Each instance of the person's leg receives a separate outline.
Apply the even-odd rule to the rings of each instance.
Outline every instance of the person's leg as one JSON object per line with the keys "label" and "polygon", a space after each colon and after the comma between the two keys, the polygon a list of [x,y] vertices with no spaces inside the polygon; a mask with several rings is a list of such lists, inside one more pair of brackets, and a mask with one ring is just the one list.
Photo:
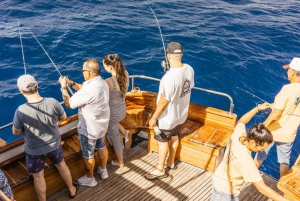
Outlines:
{"label": "person's leg", "polygon": [[290,159],[290,155],[292,150],[293,144],[293,142],[289,143],[287,143],[277,142],[277,146],[276,147],[277,149],[278,163],[280,163],[280,177],[284,176],[288,171],[289,169]]}
{"label": "person's leg", "polygon": [[96,140],[90,139],[84,135],[78,134],[78,139],[80,143],[81,147],[82,153],[84,160],[86,171],[87,174],[83,176],[77,180],[80,185],[83,185],[93,187],[97,185],[97,182],[94,177],[93,174],[95,164],[94,155],[94,151],[96,143]]}
{"label": "person's leg", "polygon": [[87,177],[89,178],[93,178],[93,173],[95,165],[95,160],[94,158],[90,158],[88,159],[84,159],[86,171],[87,173]]}
{"label": "person's leg", "polygon": [[56,167],[58,170],[62,178],[65,182],[69,190],[71,196],[74,196],[76,192],[76,188],[74,186],[72,182],[72,179],[70,171],[63,158],[63,150],[61,144],[57,149],[47,154],[47,156]]}
{"label": "person's leg", "polygon": [[258,168],[262,165],[263,161],[266,160],[267,157],[269,152],[274,145],[275,143],[275,141],[273,141],[264,151],[260,151],[256,153],[254,160],[255,163]]}
{"label": "person's leg", "polygon": [[124,134],[125,144],[125,148],[127,149],[131,147],[132,143],[132,137],[133,133],[132,133],[128,130],[124,129],[122,125],[119,123],[118,126],[119,131]]}
{"label": "person's leg", "polygon": [[32,173],[32,174],[34,181],[34,185],[39,201],[46,201],[46,183],[44,177],[44,169],[43,169],[37,173]]}
{"label": "person's leg", "polygon": [[106,169],[106,167],[108,159],[108,152],[105,142],[105,137],[102,138],[97,140],[96,146],[95,148],[97,151],[98,159],[100,162],[100,166],[104,169]]}
{"label": "person's leg", "polygon": [[44,177],[44,162],[45,164],[47,154],[38,155],[34,155],[25,153],[26,155],[26,166],[27,172],[32,174],[34,181],[34,185],[37,195],[38,199],[41,201],[45,201],[46,199],[46,183]]}
{"label": "person's leg", "polygon": [[100,174],[102,179],[106,179],[108,178],[108,174],[106,168],[108,157],[108,151],[105,142],[105,137],[101,137],[103,138],[98,139],[96,145],[95,149],[96,149],[98,154],[98,158],[100,162],[100,166],[97,169],[97,173],[99,173]]}
{"label": "person's leg", "polygon": [[89,138],[83,135],[79,134],[78,137],[81,146],[83,158],[84,158],[85,167],[86,169],[88,179],[89,178],[93,178],[93,172],[95,164],[94,155],[94,151],[96,143],[96,140],[89,139]]}
{"label": "person's leg", "polygon": [[3,173],[0,168],[0,201],[1,199],[4,200],[9,200],[7,199],[13,200],[14,196],[10,186],[8,182],[8,180],[4,173]]}
{"label": "person's leg", "polygon": [[179,145],[179,141],[178,136],[172,136],[170,141],[169,144],[169,156],[166,162],[167,166],[171,168],[174,168],[175,164],[174,164],[176,152]]}
{"label": "person's leg", "polygon": [[111,161],[116,165],[122,167],[124,166],[123,155],[123,144],[120,135],[118,127],[118,123],[114,123],[116,124],[110,124],[107,131],[107,135],[109,142],[113,147],[117,157],[117,161],[115,160]]}
{"label": "person's leg", "polygon": [[179,134],[183,124],[180,124],[175,127],[170,131],[169,131],[171,136],[172,136],[169,142],[169,156],[166,162],[167,166],[170,168],[174,168],[175,166],[175,164],[174,164],[176,152],[179,145],[179,141],[178,134]]}
{"label": "person's leg", "polygon": [[150,173],[150,175],[153,175],[160,176],[165,174],[164,166],[166,158],[168,151],[168,142],[159,142],[158,140],[158,165],[157,165],[155,170]]}

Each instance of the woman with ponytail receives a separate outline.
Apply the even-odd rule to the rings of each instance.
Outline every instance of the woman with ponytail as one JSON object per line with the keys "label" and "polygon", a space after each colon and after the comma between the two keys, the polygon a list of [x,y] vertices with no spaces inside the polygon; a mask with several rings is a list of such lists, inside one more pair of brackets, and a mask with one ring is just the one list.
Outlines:
{"label": "woman with ponytail", "polygon": [[265,184],[261,176],[256,164],[251,155],[252,150],[255,152],[265,150],[273,141],[273,137],[271,133],[264,124],[261,123],[254,125],[246,132],[246,124],[251,120],[253,116],[260,111],[271,107],[270,103],[265,103],[256,107],[255,107],[240,118],[228,143],[223,160],[217,168],[213,175],[213,180],[211,201],[226,201],[224,200],[233,201],[238,201],[239,199],[240,190],[244,182],[250,182],[263,194],[267,197],[277,201],[280,200],[286,201],[287,199],[283,197]]}
{"label": "woman with ponytail", "polygon": [[[110,115],[110,119],[108,128],[107,133],[107,137],[109,142],[114,148],[118,160],[112,160],[112,164],[120,167],[124,166],[123,155],[123,143],[120,137],[119,126],[119,122],[125,118],[126,112],[125,98],[127,91],[129,83],[129,76],[121,59],[117,54],[109,54],[104,56],[102,60],[105,70],[109,73],[111,73],[112,77],[106,79],[107,85],[108,83],[110,93],[109,96]],[[128,132],[124,132],[125,140],[128,139]]]}

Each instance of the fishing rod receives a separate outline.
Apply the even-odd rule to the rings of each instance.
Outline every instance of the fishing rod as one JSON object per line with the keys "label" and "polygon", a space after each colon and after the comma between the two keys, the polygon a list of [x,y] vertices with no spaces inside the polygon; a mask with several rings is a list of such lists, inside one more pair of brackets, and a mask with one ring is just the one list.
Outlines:
{"label": "fishing rod", "polygon": [[[39,44],[40,46],[44,51],[50,60],[53,65],[56,69],[60,76],[61,77],[63,77],[61,73],[51,58],[47,52],[39,41],[36,37],[31,31],[28,27],[26,27],[28,31],[29,31]],[[66,85],[71,94],[73,95],[73,91],[71,89],[68,84]]]}
{"label": "fishing rod", "polygon": [[20,28],[19,18],[18,20],[18,24],[19,34],[21,45],[22,54],[24,67],[25,75],[26,73],[26,69],[25,60],[23,48],[22,40]]}
{"label": "fishing rod", "polygon": [[162,61],[161,64],[162,68],[163,66],[164,72],[168,71],[170,67],[169,66],[168,60],[167,59],[165,46],[163,37],[159,23],[158,19],[157,18],[155,13],[151,7],[149,5],[149,7],[151,10],[156,20],[157,24],[160,34],[163,46],[165,57],[165,61]]}

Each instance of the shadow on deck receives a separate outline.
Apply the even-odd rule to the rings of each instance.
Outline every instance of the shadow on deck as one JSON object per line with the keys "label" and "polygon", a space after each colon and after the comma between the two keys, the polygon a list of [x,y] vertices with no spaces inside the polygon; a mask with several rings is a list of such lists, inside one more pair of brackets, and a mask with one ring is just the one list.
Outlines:
{"label": "shadow on deck", "polygon": [[[95,177],[98,183],[98,186],[92,188],[83,186],[80,187],[79,192],[74,200],[81,201],[87,200],[91,201],[124,200],[202,200],[200,201],[210,200],[211,192],[211,179],[212,173],[180,161],[176,161],[178,168],[177,170],[171,170],[169,173],[169,177],[161,180],[149,181],[144,178],[144,174],[152,170],[157,162],[157,153],[147,153],[147,141],[143,141],[132,148],[125,150],[124,157],[126,166],[121,168],[108,164],[107,169],[108,167],[109,178],[103,181],[95,171]],[[240,196],[240,200],[263,201],[269,200],[261,194],[251,185],[246,187]],[[62,189],[46,199],[52,201],[58,201],[69,200],[67,187]],[[265,177],[264,179],[273,189],[276,185],[276,181],[270,178]]]}

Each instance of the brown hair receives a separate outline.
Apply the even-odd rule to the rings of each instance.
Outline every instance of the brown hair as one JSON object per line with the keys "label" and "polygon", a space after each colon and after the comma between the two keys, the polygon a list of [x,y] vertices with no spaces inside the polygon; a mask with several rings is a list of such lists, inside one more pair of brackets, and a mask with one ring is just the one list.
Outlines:
{"label": "brown hair", "polygon": [[26,90],[27,91],[23,90],[21,90],[25,93],[23,94],[29,95],[37,93],[38,87],[37,89],[37,84],[35,83],[31,83],[27,85]]}
{"label": "brown hair", "polygon": [[273,137],[271,133],[268,129],[263,123],[259,123],[259,124],[254,125],[248,130],[247,135],[247,140],[254,140],[257,145],[263,146],[265,144],[263,143],[271,144],[273,141]]}
{"label": "brown hair", "polygon": [[128,85],[128,75],[127,75],[125,67],[122,61],[118,55],[119,54],[109,54],[103,57],[103,63],[108,66],[113,66],[111,67],[115,70],[116,74],[117,81],[119,85],[121,94],[122,94],[123,99],[125,97]]}

